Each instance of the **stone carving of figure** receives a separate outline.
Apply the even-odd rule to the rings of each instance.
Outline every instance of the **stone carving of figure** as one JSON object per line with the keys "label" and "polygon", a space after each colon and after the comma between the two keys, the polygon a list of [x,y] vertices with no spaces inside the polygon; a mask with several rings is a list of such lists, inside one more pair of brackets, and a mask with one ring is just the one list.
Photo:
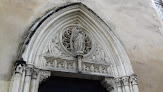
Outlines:
{"label": "stone carving of figure", "polygon": [[84,45],[85,47],[84,43],[85,45],[85,38],[84,40],[85,37],[84,32],[80,29],[82,28],[80,28],[76,27],[78,28],[73,28],[72,31],[71,40],[70,38],[71,43],[70,41],[71,45],[71,50],[75,52],[77,54],[83,54],[84,50]]}
{"label": "stone carving of figure", "polygon": [[97,47],[96,58],[97,63],[98,62],[103,61],[104,57],[104,52],[99,48],[101,47]]}
{"label": "stone carving of figure", "polygon": [[100,47],[101,46],[97,46],[96,52],[92,59],[93,60],[97,62],[104,62],[105,53],[104,52]]}

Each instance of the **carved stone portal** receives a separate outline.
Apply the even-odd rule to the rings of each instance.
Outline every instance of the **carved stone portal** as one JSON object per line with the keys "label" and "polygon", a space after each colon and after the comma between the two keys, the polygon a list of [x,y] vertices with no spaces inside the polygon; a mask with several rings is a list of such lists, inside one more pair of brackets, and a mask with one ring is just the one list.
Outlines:
{"label": "carved stone portal", "polygon": [[[102,20],[86,6],[80,3],[76,4],[72,4],[61,7],[53,10],[49,12],[38,21],[34,25],[30,30],[29,34],[25,40],[22,46],[19,57],[27,62],[21,63],[17,63],[15,68],[15,72],[13,75],[13,81],[11,84],[10,92],[38,92],[39,83],[45,80],[50,76],[50,72],[56,72],[54,71],[77,73],[82,72],[79,74],[90,75],[96,75],[101,76],[107,78],[101,83],[111,92],[139,92],[136,80],[137,80],[137,76],[129,76],[134,73],[129,59],[125,50],[120,42],[106,23]],[[114,80],[107,79],[109,78],[119,78]],[[113,86],[111,85],[116,85],[112,91]],[[26,66],[23,65],[26,64]]]}

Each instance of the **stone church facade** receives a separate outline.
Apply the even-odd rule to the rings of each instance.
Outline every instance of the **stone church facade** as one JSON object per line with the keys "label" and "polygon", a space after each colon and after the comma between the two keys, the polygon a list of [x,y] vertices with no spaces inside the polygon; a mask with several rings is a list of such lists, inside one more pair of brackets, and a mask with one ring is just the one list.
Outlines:
{"label": "stone church facade", "polygon": [[[162,2],[158,0],[136,0],[132,1],[128,0],[114,0],[116,1],[108,0],[99,0],[101,1],[93,0],[88,1],[82,0],[50,0],[46,1],[40,0],[32,1],[25,1],[21,0],[15,1],[10,1],[1,0],[0,9],[1,14],[0,23],[1,34],[0,52],[1,56],[0,61],[0,92],[44,92],[39,85],[44,85],[46,91],[54,91],[53,87],[56,87],[56,92],[77,92],[74,90],[89,92],[162,92],[163,88],[162,78],[163,76],[163,46],[162,13]],[[68,89],[63,85],[57,86],[61,84],[57,80],[55,86],[51,84],[52,87],[47,86],[46,83],[53,83],[52,80],[56,78],[60,79],[61,76],[61,81],[66,78],[71,79],[70,83],[72,87],[68,85]],[[96,80],[100,86],[91,88],[91,87],[78,88],[77,86],[73,88],[76,84],[72,84],[74,79],[79,79],[78,84],[85,85],[83,79],[91,82],[85,82],[93,86]]]}

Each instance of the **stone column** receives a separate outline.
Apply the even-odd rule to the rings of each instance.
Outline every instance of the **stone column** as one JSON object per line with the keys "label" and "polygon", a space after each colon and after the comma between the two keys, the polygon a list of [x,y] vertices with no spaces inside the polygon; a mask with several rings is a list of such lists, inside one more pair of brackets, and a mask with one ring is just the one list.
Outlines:
{"label": "stone column", "polygon": [[82,67],[81,63],[82,57],[83,56],[79,55],[77,57],[78,63],[77,61],[78,65],[78,72],[81,72],[82,71]]}
{"label": "stone column", "polygon": [[23,73],[22,73],[20,86],[19,92],[22,92],[24,87],[24,83],[25,75],[25,66],[23,69]]}
{"label": "stone column", "polygon": [[38,83],[37,82],[38,77],[39,69],[34,69],[33,73],[32,73],[31,86],[30,92],[36,92],[37,89],[38,91],[37,86]]}
{"label": "stone column", "polygon": [[133,92],[139,92],[137,82],[137,76],[136,75],[132,75],[130,76],[130,80],[133,90]]}
{"label": "stone column", "polygon": [[26,69],[25,82],[24,87],[24,91],[22,92],[29,92],[31,79],[31,76],[33,72],[33,65],[27,65]]}
{"label": "stone column", "polygon": [[122,89],[121,78],[115,78],[115,83],[117,88],[117,92],[122,92]]}
{"label": "stone column", "polygon": [[127,75],[126,77],[122,77],[122,81],[124,86],[125,92],[130,92],[129,81],[129,77]]}
{"label": "stone column", "polygon": [[19,92],[20,84],[22,74],[24,66],[22,64],[18,64],[20,65],[15,66],[15,72],[13,85],[12,90],[11,92]]}

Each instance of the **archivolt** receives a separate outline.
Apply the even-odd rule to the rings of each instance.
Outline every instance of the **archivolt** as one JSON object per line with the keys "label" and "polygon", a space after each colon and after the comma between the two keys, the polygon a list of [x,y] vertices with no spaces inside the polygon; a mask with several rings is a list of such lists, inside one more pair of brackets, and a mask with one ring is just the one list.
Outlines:
{"label": "archivolt", "polygon": [[[112,31],[99,17],[83,4],[78,3],[76,4],[71,4],[67,6],[62,7],[55,10],[50,11],[47,15],[43,16],[32,28],[31,31],[36,31],[30,40],[30,42],[26,46],[25,52],[23,54],[23,59],[28,62],[26,63],[34,64],[39,67],[40,67],[41,62],[38,59],[39,54],[41,53],[41,49],[43,49],[44,48],[40,46],[44,46],[50,37],[57,33],[57,31],[59,31],[64,27],[69,24],[75,23],[75,22],[80,24],[82,25],[89,30],[90,34],[95,35],[94,37],[105,47],[103,48],[107,48],[109,53],[112,57],[111,56],[113,65],[114,63],[113,67],[115,67],[115,76],[119,77],[133,74],[133,71],[131,66],[130,61],[124,49],[117,38]],[[37,25],[41,23],[41,20],[45,20],[44,21],[39,27]],[[46,20],[42,19],[44,18],[48,18]]]}
{"label": "archivolt", "polygon": [[[53,69],[48,68],[44,68],[45,63],[42,59],[41,61],[40,58],[46,52],[44,52],[46,47],[53,37],[59,34],[64,28],[69,26],[72,25],[80,24],[84,29],[88,31],[88,33],[92,36],[96,43],[100,44],[101,48],[103,48],[103,49],[110,61],[109,60],[109,65],[110,73],[114,78],[115,76],[115,80],[114,84],[118,87],[116,88],[118,92],[129,92],[133,90],[134,92],[138,92],[138,90],[136,80],[136,76],[133,77],[134,72],[133,71],[130,61],[123,47],[117,38],[107,24],[101,19],[91,10],[87,7],[81,3],[73,3],[50,11],[37,22],[36,22],[30,30],[30,32],[21,49],[19,57],[24,59],[22,60],[26,61],[27,66],[28,65],[32,65],[37,68],[41,70],[46,70],[53,71]],[[97,44],[92,44],[95,45]]]}

